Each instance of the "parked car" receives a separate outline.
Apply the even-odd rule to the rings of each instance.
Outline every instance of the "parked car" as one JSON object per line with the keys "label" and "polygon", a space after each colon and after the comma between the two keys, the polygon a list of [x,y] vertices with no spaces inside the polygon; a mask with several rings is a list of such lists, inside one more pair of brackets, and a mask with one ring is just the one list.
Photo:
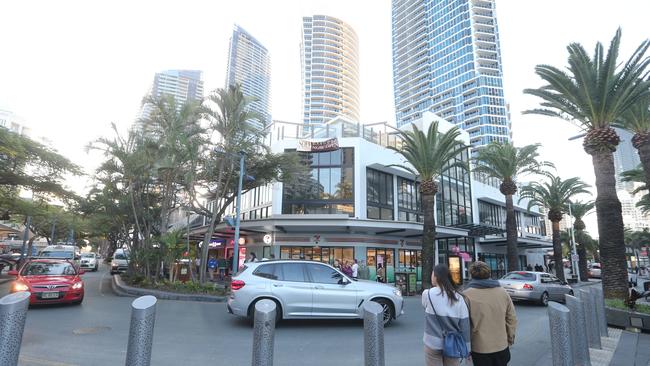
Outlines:
{"label": "parked car", "polygon": [[403,298],[400,290],[392,286],[372,281],[362,280],[354,280],[327,264],[312,261],[296,260],[273,260],[267,261],[247,263],[238,274],[233,277],[231,284],[231,294],[227,303],[228,313],[243,317],[253,318],[255,303],[263,299],[273,300],[277,306],[277,320],[315,318],[321,319],[342,318],[363,318],[362,306],[364,302],[373,301],[381,305],[384,312],[383,317],[384,325],[388,325],[403,313]]}
{"label": "parked car", "polygon": [[630,286],[632,287],[636,287],[638,284],[638,277],[634,269],[630,268],[628,268],[628,281]]}
{"label": "parked car", "polygon": [[111,262],[111,269],[110,273],[113,274],[124,272],[128,269],[129,254],[128,250],[122,249],[117,249],[114,253]]}
{"label": "parked car", "polygon": [[98,270],[99,266],[99,259],[95,253],[89,252],[91,253],[82,253],[81,255],[80,264],[80,268],[86,268],[90,269],[94,272]]}
{"label": "parked car", "polygon": [[549,301],[553,301],[564,302],[565,293],[573,295],[573,290],[566,282],[562,282],[556,277],[550,274],[542,272],[522,271],[515,271],[507,274],[498,281],[513,300],[521,300],[539,302],[542,306],[547,306]]}
{"label": "parked car", "polygon": [[589,271],[589,277],[592,278],[601,278],[601,268],[600,263],[593,263],[591,264],[590,264],[588,269]]}
{"label": "parked car", "polygon": [[63,259],[30,259],[21,267],[20,271],[13,270],[9,272],[10,275],[17,276],[11,287],[11,292],[29,291],[31,293],[30,300],[30,304],[40,304],[63,303],[81,304],[84,298],[84,286],[81,277],[84,271],[78,269],[71,261]]}

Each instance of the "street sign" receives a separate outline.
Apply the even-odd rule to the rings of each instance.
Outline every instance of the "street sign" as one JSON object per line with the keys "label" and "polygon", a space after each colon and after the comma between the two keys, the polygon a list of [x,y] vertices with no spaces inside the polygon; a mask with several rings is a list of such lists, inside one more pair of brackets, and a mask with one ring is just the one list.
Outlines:
{"label": "street sign", "polygon": [[578,261],[579,260],[579,256],[576,254],[572,254],[571,256],[571,260],[574,262]]}

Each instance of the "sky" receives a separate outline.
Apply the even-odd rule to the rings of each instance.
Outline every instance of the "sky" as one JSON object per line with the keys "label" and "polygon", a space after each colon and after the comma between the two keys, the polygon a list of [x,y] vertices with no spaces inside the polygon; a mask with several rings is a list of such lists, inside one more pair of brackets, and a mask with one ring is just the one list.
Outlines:
{"label": "sky", "polygon": [[[98,137],[111,134],[110,123],[114,122],[122,132],[135,120],[143,97],[150,87],[155,73],[167,69],[203,69],[206,91],[224,86],[228,46],[233,24],[237,23],[264,44],[270,52],[272,73],[272,114],[274,119],[299,121],[302,112],[299,50],[302,16],[321,14],[335,16],[350,24],[357,32],[360,45],[361,115],[363,123],[386,121],[394,123],[391,46],[391,2],[387,0],[337,0],[141,1],[103,0],[85,1],[0,1],[0,109],[7,109],[24,118],[34,135],[47,137],[58,151],[82,166],[91,174],[102,158],[95,153],[87,154],[84,147]],[[534,73],[535,64],[549,64],[560,67],[566,64],[566,44],[580,42],[591,52],[598,40],[608,44],[618,26],[623,28],[622,55],[627,56],[650,34],[647,19],[650,9],[649,0],[496,0],[501,41],[505,94],[512,116],[515,145],[541,143],[542,158],[556,163],[558,174],[565,178],[577,175],[590,184],[594,183],[591,159],[582,149],[580,140],[567,141],[581,131],[566,121],[540,116],[522,115],[521,111],[537,106],[538,100],[522,93],[522,89],[540,86],[541,82]],[[91,181],[86,177],[70,181],[75,190],[83,190]],[[586,218],[587,229],[596,234],[595,214]]]}

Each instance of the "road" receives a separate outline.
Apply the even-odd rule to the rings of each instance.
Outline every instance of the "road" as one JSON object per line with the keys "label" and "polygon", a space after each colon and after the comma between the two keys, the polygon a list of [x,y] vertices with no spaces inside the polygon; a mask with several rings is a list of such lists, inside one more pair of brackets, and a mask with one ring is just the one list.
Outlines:
{"label": "road", "polygon": [[[59,306],[30,308],[23,339],[20,364],[29,366],[106,365],[124,365],[129,327],[131,298],[115,296],[110,287],[110,275],[103,269],[96,273],[88,273],[84,275],[86,293],[84,303],[79,306]],[[223,303],[205,303],[162,300],[158,302],[152,361],[152,365],[249,365],[251,360],[252,330],[250,323],[227,314]],[[275,365],[363,365],[363,321],[320,321],[282,321],[276,330]],[[408,297],[406,301],[405,314],[385,330],[386,365],[423,365],[422,339],[423,315],[419,297]],[[510,365],[533,365],[545,363],[550,352],[550,340],[546,309],[537,305],[517,304],[516,309],[519,322],[515,346],[511,349],[513,358]],[[8,292],[9,283],[0,285],[0,297]]]}

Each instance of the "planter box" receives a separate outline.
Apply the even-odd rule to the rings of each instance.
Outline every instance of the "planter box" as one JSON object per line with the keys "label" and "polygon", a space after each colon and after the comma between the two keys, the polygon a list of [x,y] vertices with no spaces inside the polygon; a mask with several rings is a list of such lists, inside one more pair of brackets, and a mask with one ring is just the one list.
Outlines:
{"label": "planter box", "polygon": [[650,314],[636,312],[608,307],[606,307],[606,313],[607,323],[614,326],[623,328],[632,327],[640,329],[647,332],[650,332]]}

